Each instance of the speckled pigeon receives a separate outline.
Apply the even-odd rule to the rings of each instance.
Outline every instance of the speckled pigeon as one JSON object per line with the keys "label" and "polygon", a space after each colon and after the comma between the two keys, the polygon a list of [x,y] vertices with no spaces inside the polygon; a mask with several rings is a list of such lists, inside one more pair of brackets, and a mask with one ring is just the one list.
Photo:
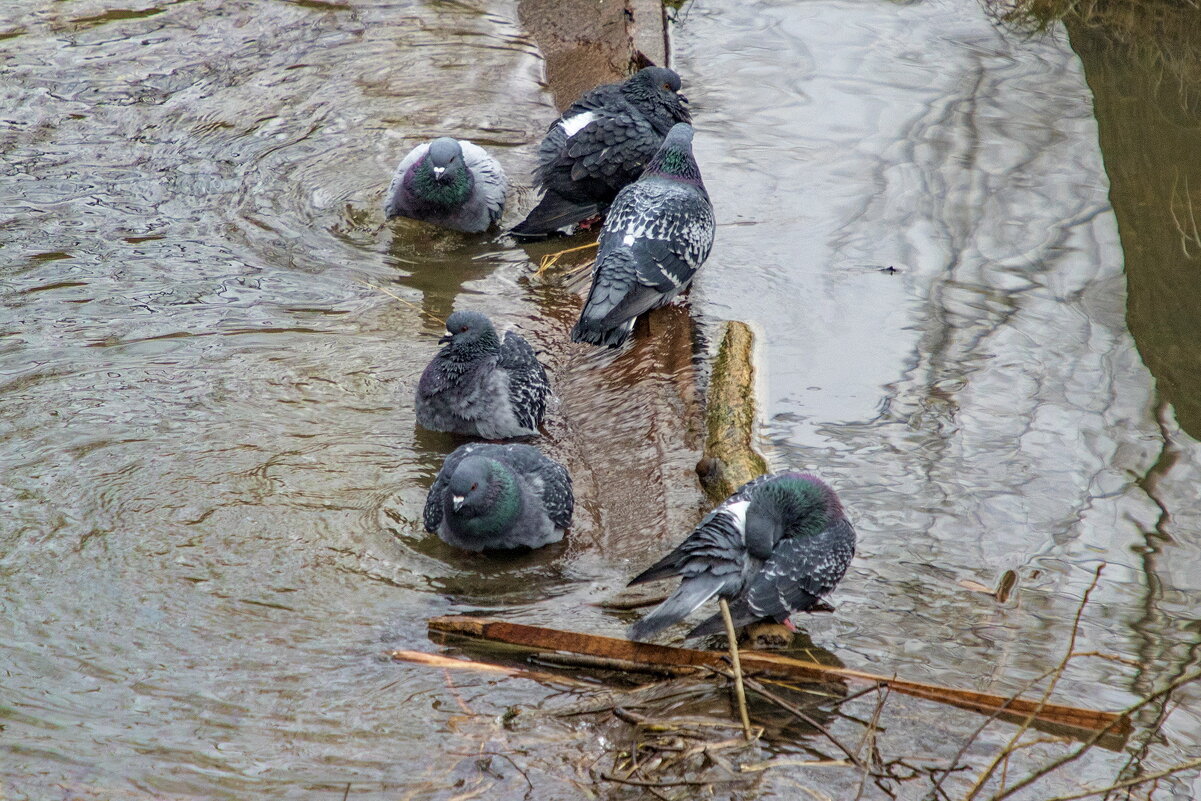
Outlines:
{"label": "speckled pigeon", "polygon": [[481,437],[489,440],[538,435],[551,390],[546,374],[529,343],[514,331],[506,332],[502,341],[486,315],[471,311],[456,311],[446,321],[448,334],[438,341],[445,344],[422,373],[417,389],[415,406],[417,423],[428,429]]}
{"label": "speckled pigeon", "polygon": [[599,86],[582,96],[550,127],[539,148],[539,165],[534,176],[544,192],[541,202],[511,233],[528,238],[544,236],[605,210],[620,190],[638,178],[674,123],[690,121],[686,98],[678,93],[682,82],[674,71],[660,67],[646,67],[622,83]]}
{"label": "speckled pigeon", "polygon": [[[790,613],[811,610],[843,577],[854,555],[856,536],[835,492],[816,477],[805,473],[786,472],[752,479],[709,514],[677,548],[631,581],[631,585],[677,575],[683,577],[679,590],[629,629],[629,638],[642,641],[677,622],[714,597],[727,598],[735,627],[766,619],[791,626]],[[723,631],[724,625],[719,612],[693,628],[687,638]]]}
{"label": "speckled pigeon", "polygon": [[691,150],[693,128],[686,123],[675,124],[640,178],[619,193],[610,210],[599,238],[599,249],[588,300],[571,334],[573,341],[616,347],[626,342],[639,315],[669,302],[688,286],[712,247],[715,230],[714,212]]}
{"label": "speckled pigeon", "polygon": [[500,219],[504,206],[508,183],[502,168],[484,149],[468,141],[442,137],[431,142],[419,145],[407,154],[397,168],[388,190],[385,211],[387,218],[402,216],[424,221],[438,226],[471,233],[482,232]]}
{"label": "speckled pigeon", "polygon": [[565,467],[542,454],[536,447],[523,444],[470,443],[459,447],[448,456],[428,494],[424,510],[424,527],[451,545],[471,551],[538,547],[560,541],[571,524],[574,500],[571,479]]}

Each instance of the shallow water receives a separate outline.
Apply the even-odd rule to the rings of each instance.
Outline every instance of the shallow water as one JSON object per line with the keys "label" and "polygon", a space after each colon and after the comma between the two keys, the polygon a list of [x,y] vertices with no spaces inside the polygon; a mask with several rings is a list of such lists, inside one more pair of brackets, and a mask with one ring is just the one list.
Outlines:
{"label": "shallow water", "polygon": [[[697,518],[693,377],[683,308],[664,311],[632,351],[615,356],[563,344],[583,282],[530,280],[531,262],[547,249],[383,223],[380,196],[396,160],[430,131],[451,131],[492,148],[520,185],[553,108],[513,3],[169,3],[137,10],[88,0],[3,12],[3,293],[0,297],[0,789],[5,798],[294,797],[447,797],[481,788],[505,798],[527,793],[522,777],[488,778],[471,754],[525,748],[540,798],[575,798],[587,776],[569,756],[599,747],[596,730],[564,724],[516,737],[496,721],[507,706],[543,703],[543,685],[395,665],[379,657],[389,647],[429,650],[424,618],[466,610],[617,634],[625,619],[583,604],[614,589]],[[718,243],[691,299],[703,333],[722,318],[747,319],[761,331],[763,432],[774,467],[814,467],[843,493],[863,543],[833,614],[805,620],[815,643],[853,666],[1005,693],[1060,658],[1080,595],[1097,563],[1107,564],[1078,645],[1141,660],[1142,668],[1080,662],[1057,691],[1063,701],[1114,709],[1180,672],[1196,650],[1198,448],[1160,398],[1126,328],[1122,253],[1082,68],[1062,37],[1027,42],[1000,33],[967,0],[903,5],[867,0],[797,4],[716,2],[688,6],[675,30],[676,56],[699,127],[696,149],[721,222]],[[424,491],[454,438],[414,430],[408,399],[447,312],[471,305],[518,326],[547,354],[561,399],[547,445],[576,475],[577,525],[567,543],[511,560],[462,556],[419,530]],[[972,717],[901,705],[922,738],[954,743]],[[1017,598],[1003,606],[957,585],[962,578],[990,584],[1007,567],[1021,576]],[[1165,754],[1184,755],[1199,729],[1193,700],[1173,715]],[[793,775],[770,771],[757,785],[762,797],[787,797]],[[1118,756],[1089,759],[1083,777],[1109,776]],[[510,200],[509,223],[530,203],[524,190]]]}

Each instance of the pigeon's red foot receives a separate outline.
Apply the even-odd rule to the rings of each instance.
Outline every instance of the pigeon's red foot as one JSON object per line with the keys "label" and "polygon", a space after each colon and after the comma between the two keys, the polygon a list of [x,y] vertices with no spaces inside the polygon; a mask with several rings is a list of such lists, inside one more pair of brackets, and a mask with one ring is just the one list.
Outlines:
{"label": "pigeon's red foot", "polygon": [[600,214],[596,214],[577,223],[577,231],[590,231],[596,228],[599,228],[604,221],[604,216]]}

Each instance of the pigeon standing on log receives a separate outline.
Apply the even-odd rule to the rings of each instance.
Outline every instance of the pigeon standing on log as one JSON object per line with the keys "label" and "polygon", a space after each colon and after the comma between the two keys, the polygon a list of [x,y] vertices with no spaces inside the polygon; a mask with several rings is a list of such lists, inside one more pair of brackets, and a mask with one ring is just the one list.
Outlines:
{"label": "pigeon standing on log", "polygon": [[618,347],[628,339],[638,316],[667,303],[687,287],[711,250],[715,232],[714,212],[692,152],[693,128],[681,122],[673,127],[639,179],[618,193],[599,236],[599,248],[589,298],[571,334],[573,341]]}
{"label": "pigeon standing on log", "polygon": [[[677,548],[631,581],[630,585],[673,576],[683,577],[676,592],[629,629],[630,639],[644,640],[685,617],[715,596],[727,599],[735,628],[765,619],[791,626],[790,613],[814,609],[821,597],[831,592],[846,572],[854,554],[856,535],[834,491],[813,475],[787,472],[753,479],[710,513]],[[719,612],[690,630],[687,639],[722,631],[725,625]]]}
{"label": "pigeon standing on log", "polygon": [[446,228],[471,233],[482,232],[499,220],[503,212],[508,183],[502,168],[483,148],[468,141],[444,137],[419,145],[407,154],[398,166],[388,190],[385,211],[387,219],[401,216],[423,221]]}
{"label": "pigeon standing on log", "polygon": [[452,546],[472,551],[539,547],[560,541],[571,524],[573,508],[572,482],[566,468],[542,454],[536,447],[522,444],[471,443],[459,447],[447,457],[429,492],[424,509],[424,527]]}
{"label": "pigeon standing on log", "polygon": [[691,121],[685,96],[679,94],[681,79],[674,71],[660,67],[646,67],[622,83],[599,86],[580,97],[549,129],[539,148],[539,164],[534,177],[545,193],[536,207],[511,233],[524,237],[541,237],[605,211],[620,190],[638,178],[674,123]]}
{"label": "pigeon standing on log", "polygon": [[418,385],[415,404],[417,422],[424,428],[491,439],[502,439],[538,435],[551,389],[545,371],[529,343],[516,332],[508,331],[501,340],[487,316],[474,311],[456,311],[446,321],[447,334],[438,341],[445,344],[424,371]]}

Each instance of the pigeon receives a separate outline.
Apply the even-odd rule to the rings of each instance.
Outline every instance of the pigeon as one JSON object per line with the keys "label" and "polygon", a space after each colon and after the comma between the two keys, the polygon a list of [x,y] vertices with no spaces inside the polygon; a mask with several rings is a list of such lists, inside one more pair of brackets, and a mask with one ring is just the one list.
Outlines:
{"label": "pigeon", "polygon": [[[856,535],[834,491],[816,477],[806,473],[784,472],[752,479],[709,514],[677,548],[629,582],[633,585],[678,574],[683,580],[676,592],[628,630],[631,640],[644,640],[682,619],[715,596],[727,599],[735,628],[765,619],[791,626],[790,613],[818,608],[820,597],[831,592],[844,575],[855,552]],[[719,612],[690,630],[687,639],[723,631],[724,623]]]}
{"label": "pigeon", "polygon": [[388,190],[385,211],[387,219],[402,216],[423,221],[446,228],[471,233],[482,232],[499,220],[503,212],[508,183],[502,168],[484,149],[468,141],[442,137],[431,142],[418,145],[406,155],[397,168]]}
{"label": "pigeon", "polygon": [[602,85],[586,93],[551,125],[539,148],[539,164],[534,177],[545,193],[539,203],[511,233],[526,238],[542,237],[604,211],[620,190],[638,178],[674,123],[691,121],[685,96],[679,94],[681,79],[672,69],[647,66],[621,84]]}
{"label": "pigeon", "polygon": [[715,232],[715,216],[691,149],[693,130],[687,123],[675,124],[640,178],[617,194],[599,237],[599,248],[589,295],[579,320],[570,333],[573,341],[616,347],[628,340],[637,316],[667,303],[687,287],[711,250]]}
{"label": "pigeon", "polygon": [[454,450],[446,459],[429,492],[424,509],[424,527],[452,546],[471,551],[541,547],[561,540],[572,521],[573,503],[572,481],[565,467],[542,454],[536,447],[522,444],[469,443]]}
{"label": "pigeon", "polygon": [[503,439],[538,435],[551,389],[545,371],[529,343],[516,332],[508,331],[501,340],[487,316],[475,311],[456,311],[446,321],[447,335],[438,340],[445,345],[425,369],[418,383],[415,405],[417,422],[424,428],[491,439]]}

